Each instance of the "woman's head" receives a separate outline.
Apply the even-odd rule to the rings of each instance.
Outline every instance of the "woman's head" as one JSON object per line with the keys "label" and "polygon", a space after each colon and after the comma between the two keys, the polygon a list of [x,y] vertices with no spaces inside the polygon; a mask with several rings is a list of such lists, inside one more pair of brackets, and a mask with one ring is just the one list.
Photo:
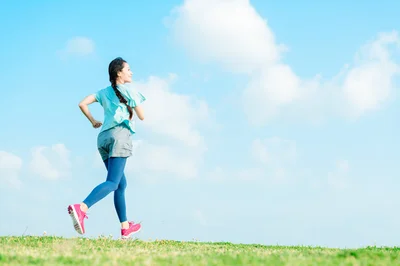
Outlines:
{"label": "woman's head", "polygon": [[123,59],[120,57],[116,58],[110,62],[108,70],[109,72],[109,79],[112,84],[121,84],[128,83],[132,82],[132,72],[131,72],[129,64]]}
{"label": "woman's head", "polygon": [[127,62],[120,57],[116,57],[113,61],[110,62],[108,72],[109,70],[109,79],[111,83],[111,85],[116,95],[121,103],[125,104],[128,110],[129,114],[129,118],[132,119],[133,115],[133,112],[132,107],[129,106],[126,99],[123,96],[119,90],[118,91],[117,84],[131,83],[132,79],[132,73],[129,66]]}

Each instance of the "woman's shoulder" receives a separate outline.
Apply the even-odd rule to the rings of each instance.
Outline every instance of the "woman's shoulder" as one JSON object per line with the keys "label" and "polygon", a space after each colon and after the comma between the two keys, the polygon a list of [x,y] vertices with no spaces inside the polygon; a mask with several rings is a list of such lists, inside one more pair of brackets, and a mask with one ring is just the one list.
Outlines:
{"label": "woman's shoulder", "polygon": [[96,93],[98,94],[102,94],[104,95],[108,94],[113,91],[113,88],[110,86],[106,86],[108,87],[105,87],[98,89]]}
{"label": "woman's shoulder", "polygon": [[94,95],[98,102],[109,101],[112,97],[112,93],[114,93],[114,92],[111,86],[107,86],[99,89],[94,93]]}
{"label": "woman's shoulder", "polygon": [[132,83],[125,83],[123,84],[118,84],[117,87],[119,90],[124,91],[128,91],[133,90],[134,87]]}
{"label": "woman's shoulder", "polygon": [[118,87],[121,92],[127,99],[131,107],[134,107],[138,105],[143,102],[146,98],[143,95],[143,94],[138,91],[137,86],[134,85],[136,84],[130,83],[127,83],[118,85],[120,87]]}
{"label": "woman's shoulder", "polygon": [[132,98],[135,93],[136,90],[134,85],[131,83],[127,83],[123,84],[118,84],[118,90],[125,96],[129,98]]}

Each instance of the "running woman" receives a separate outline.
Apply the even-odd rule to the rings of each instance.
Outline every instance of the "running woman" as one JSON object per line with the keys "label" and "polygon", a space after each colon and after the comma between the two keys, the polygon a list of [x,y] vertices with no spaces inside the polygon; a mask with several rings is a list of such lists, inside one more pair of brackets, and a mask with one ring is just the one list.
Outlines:
{"label": "running woman", "polygon": [[[132,155],[132,142],[131,137],[135,132],[135,123],[133,119],[133,110],[141,121],[145,118],[140,104],[146,100],[144,96],[139,92],[132,88],[132,73],[128,63],[123,59],[119,57],[110,62],[108,70],[111,85],[93,94],[86,97],[80,102],[79,106],[84,115],[88,118],[94,128],[102,127],[97,139],[97,144],[98,150],[108,172],[106,181],[96,186],[86,198],[81,203],[73,204],[68,206],[68,212],[72,219],[73,225],[76,231],[80,234],[85,234],[84,221],[88,209],[112,192],[114,192],[114,204],[118,218],[121,224],[121,238],[126,239],[141,229],[141,225],[132,221],[128,221],[126,212],[125,191],[127,184],[126,177],[124,173],[127,158]],[[104,109],[104,124],[94,119],[89,110],[88,105],[98,101]]]}

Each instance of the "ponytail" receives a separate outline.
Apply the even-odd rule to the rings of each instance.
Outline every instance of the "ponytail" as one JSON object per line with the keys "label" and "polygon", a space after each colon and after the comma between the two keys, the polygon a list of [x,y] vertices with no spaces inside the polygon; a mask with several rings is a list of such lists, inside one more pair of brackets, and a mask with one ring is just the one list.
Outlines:
{"label": "ponytail", "polygon": [[131,105],[130,107],[127,103],[127,100],[123,97],[121,93],[117,88],[115,80],[113,80],[111,86],[112,84],[112,89],[113,87],[115,94],[116,92],[116,95],[120,101],[120,102],[125,104],[128,109],[129,114],[129,116],[130,114],[129,119],[132,119],[133,113],[133,109],[132,111]]}

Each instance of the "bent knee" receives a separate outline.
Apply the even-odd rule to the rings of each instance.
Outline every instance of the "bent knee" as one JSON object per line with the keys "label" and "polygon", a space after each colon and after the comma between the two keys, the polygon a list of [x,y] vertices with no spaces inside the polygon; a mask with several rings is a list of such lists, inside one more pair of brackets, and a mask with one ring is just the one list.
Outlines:
{"label": "bent knee", "polygon": [[127,185],[126,183],[121,183],[119,184],[117,189],[120,191],[122,191],[126,189]]}
{"label": "bent knee", "polygon": [[116,183],[112,182],[108,182],[108,189],[111,191],[116,191],[118,189],[119,185]]}

